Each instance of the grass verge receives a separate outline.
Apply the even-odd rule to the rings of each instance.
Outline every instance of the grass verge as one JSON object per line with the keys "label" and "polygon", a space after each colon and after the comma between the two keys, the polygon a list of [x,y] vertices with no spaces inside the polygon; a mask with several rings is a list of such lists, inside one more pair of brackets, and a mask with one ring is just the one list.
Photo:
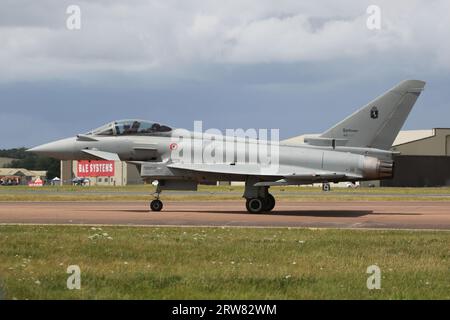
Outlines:
{"label": "grass verge", "polygon": [[[0,284],[4,297],[10,299],[296,299],[450,299],[450,231],[404,231],[261,228],[211,228],[107,227],[71,226],[44,226],[0,225]],[[375,264],[382,268],[381,290],[368,290],[366,268]],[[78,265],[81,269],[81,290],[68,290],[66,268],[70,265]]]}
{"label": "grass verge", "polygon": [[[318,200],[341,201],[438,201],[450,201],[450,188],[360,188],[356,189],[340,188],[335,188],[330,192],[322,192],[318,187],[304,187],[288,186],[286,187],[273,187],[269,190],[279,199],[298,201],[314,201]],[[72,186],[32,188],[21,186],[0,188],[0,201],[127,201],[149,201],[154,190],[153,185],[140,186],[110,187],[86,187]],[[244,190],[242,186],[199,186],[199,193],[193,192],[162,192],[162,199],[169,201],[201,201],[236,200],[241,198]]]}

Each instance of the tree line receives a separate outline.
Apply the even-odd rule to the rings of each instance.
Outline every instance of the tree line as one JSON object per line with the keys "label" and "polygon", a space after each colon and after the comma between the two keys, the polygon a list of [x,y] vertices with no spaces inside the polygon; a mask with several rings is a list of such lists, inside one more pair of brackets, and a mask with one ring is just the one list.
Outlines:
{"label": "tree line", "polygon": [[3,166],[9,168],[22,168],[30,170],[47,170],[47,179],[52,179],[60,175],[60,161],[52,158],[40,156],[36,155],[32,153],[26,152],[26,148],[14,148],[10,149],[0,149],[0,157],[11,158],[15,159],[8,163]]}

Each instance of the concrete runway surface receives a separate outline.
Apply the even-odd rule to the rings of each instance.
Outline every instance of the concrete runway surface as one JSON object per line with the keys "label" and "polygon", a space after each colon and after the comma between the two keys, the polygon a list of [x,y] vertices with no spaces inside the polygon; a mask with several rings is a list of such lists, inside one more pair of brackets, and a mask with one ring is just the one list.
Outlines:
{"label": "concrete runway surface", "polygon": [[316,201],[308,202],[279,201],[273,212],[268,214],[249,214],[245,209],[244,201],[207,201],[174,202],[166,201],[162,212],[152,212],[148,210],[148,203],[142,202],[6,202],[0,203],[0,224],[12,224],[16,223],[35,224],[58,224],[155,225],[204,226],[242,226],[275,227],[316,227],[339,228],[378,228],[419,229],[443,229],[450,230],[450,202],[442,201],[377,201],[355,202],[332,201],[320,202]]}

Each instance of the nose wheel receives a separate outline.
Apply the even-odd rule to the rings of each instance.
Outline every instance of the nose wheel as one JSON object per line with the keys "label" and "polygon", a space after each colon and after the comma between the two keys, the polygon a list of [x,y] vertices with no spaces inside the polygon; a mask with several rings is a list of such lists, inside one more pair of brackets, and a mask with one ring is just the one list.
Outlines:
{"label": "nose wheel", "polygon": [[157,199],[156,199],[152,201],[151,200],[150,207],[152,211],[157,211],[157,212],[162,210],[163,206],[163,204],[161,200]]}
{"label": "nose wheel", "polygon": [[158,184],[156,191],[153,195],[154,195],[155,199],[150,202],[150,209],[157,212],[161,211],[163,207],[163,203],[159,198],[161,191],[161,190]]}

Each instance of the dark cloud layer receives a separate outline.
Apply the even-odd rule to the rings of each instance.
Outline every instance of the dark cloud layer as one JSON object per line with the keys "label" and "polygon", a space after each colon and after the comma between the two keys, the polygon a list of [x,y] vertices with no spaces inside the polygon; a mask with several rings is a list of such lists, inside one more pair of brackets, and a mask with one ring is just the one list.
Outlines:
{"label": "dark cloud layer", "polygon": [[[320,132],[401,80],[410,78],[425,79],[429,83],[407,122],[406,128],[449,127],[450,43],[450,5],[448,1],[378,1],[382,14],[381,31],[370,31],[366,27],[368,1],[280,1],[258,0],[228,1],[147,1],[141,0],[125,1],[107,0],[97,1],[7,0],[0,3],[0,117],[3,121],[0,127],[0,147],[29,146],[85,131],[117,118],[144,118],[161,121],[179,127],[192,127],[194,120],[204,120],[206,128],[280,128],[282,138],[306,132]],[[69,4],[78,4],[82,11],[82,28],[78,31],[68,31],[65,26],[66,9]]]}

